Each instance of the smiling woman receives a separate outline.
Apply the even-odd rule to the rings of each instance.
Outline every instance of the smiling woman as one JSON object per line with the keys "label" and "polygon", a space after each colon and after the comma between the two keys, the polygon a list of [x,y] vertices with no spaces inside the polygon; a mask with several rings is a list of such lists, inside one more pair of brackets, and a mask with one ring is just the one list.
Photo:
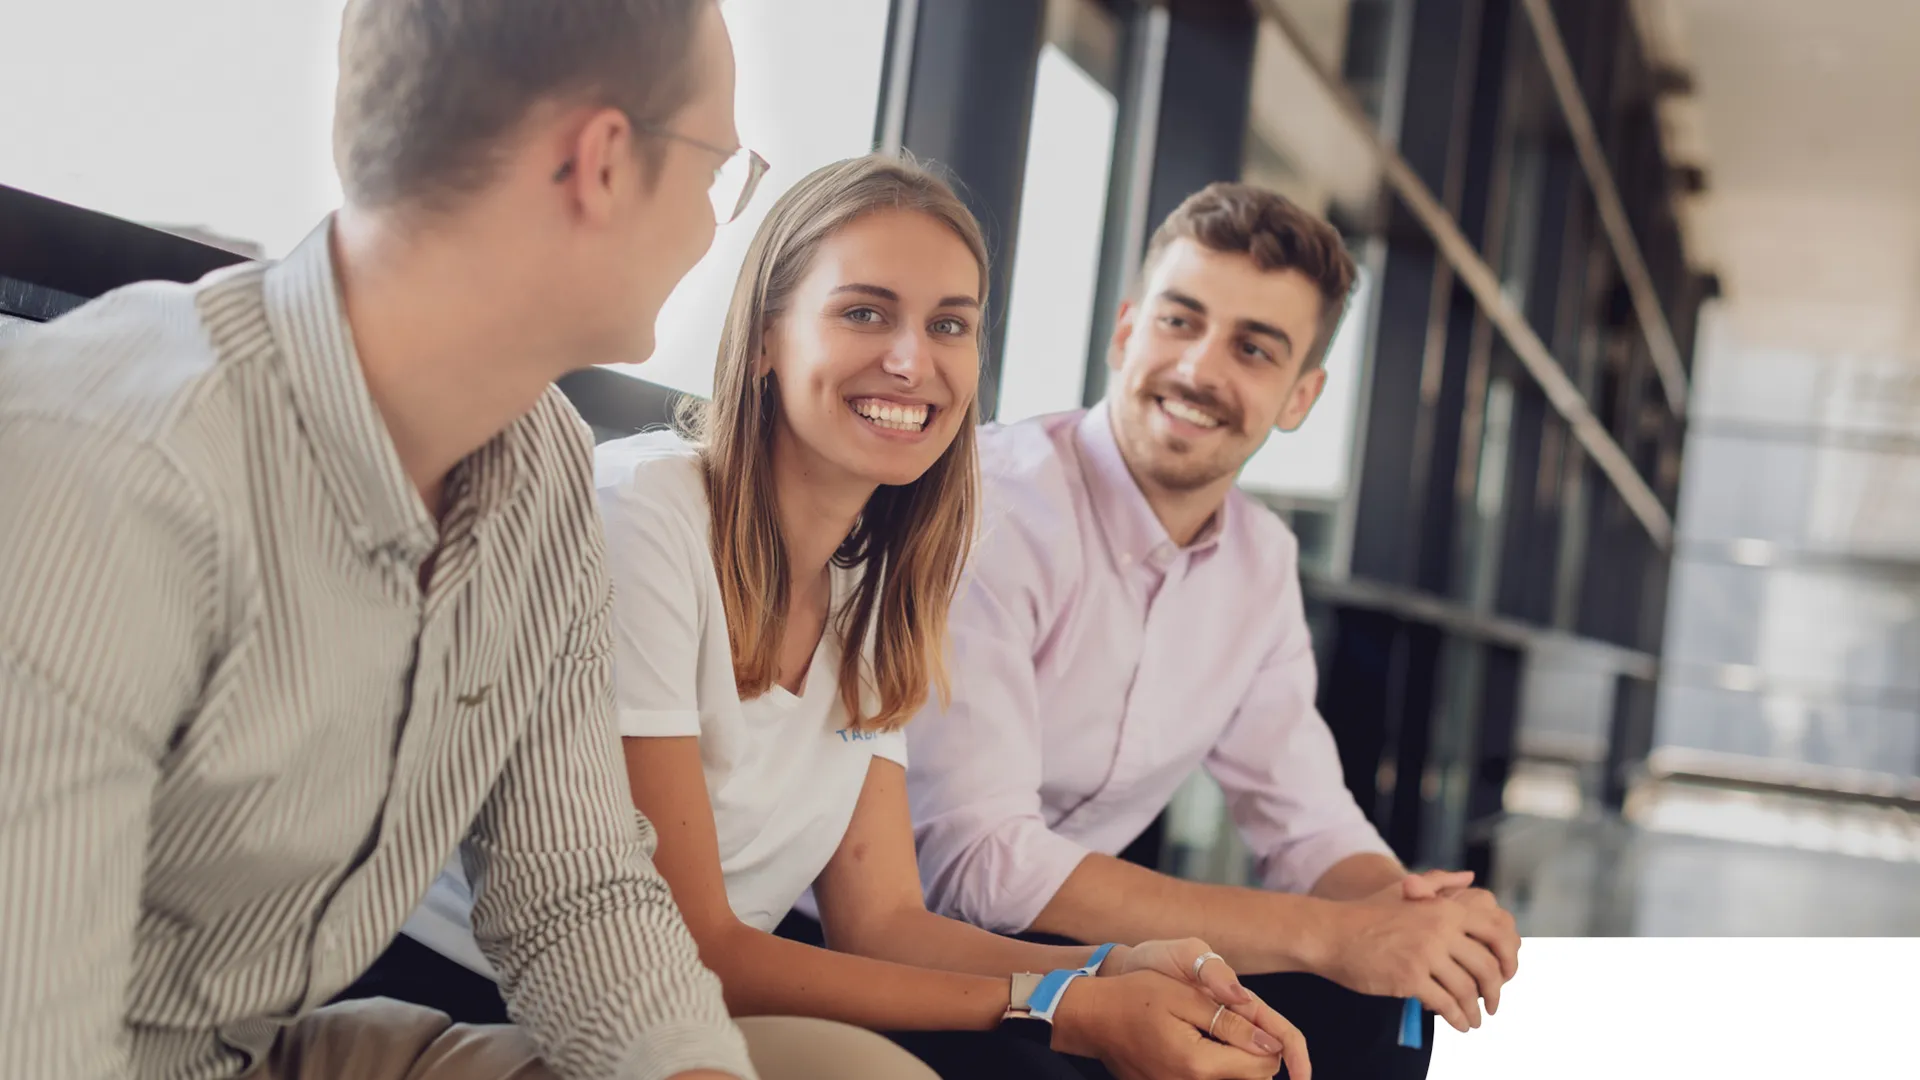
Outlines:
{"label": "smiling woman", "polygon": [[[943,685],[944,615],[972,529],[976,480],[973,462],[979,358],[978,316],[987,289],[986,246],[972,217],[939,179],[911,164],[875,155],[820,169],[780,199],[751,245],[722,336],[713,399],[696,417],[714,516],[714,544],[740,691],[759,694],[773,682],[787,611],[793,555],[769,525],[780,518],[779,492],[811,489],[816,511],[832,507],[848,525],[820,555],[864,567],[841,662],[842,692],[854,727],[866,727],[859,701],[861,651],[876,605],[883,614],[874,632],[873,676],[882,698],[872,726],[897,727],[925,698],[929,682]],[[916,594],[932,602],[915,606],[906,599]],[[910,410],[922,423],[907,430]]]}
{"label": "smiling woman", "polygon": [[[922,898],[905,785],[905,723],[932,697],[948,697],[946,619],[975,530],[980,333],[988,283],[985,246],[975,220],[943,180],[912,162],[875,154],[816,169],[775,202],[751,243],[721,336],[713,400],[687,416],[687,435],[654,431],[600,445],[595,462],[612,582],[618,724],[634,803],[659,832],[657,862],[735,1016],[795,1014],[893,1032],[961,1033],[969,1064],[941,1065],[949,1074],[1044,1078],[1079,1075],[1061,1056],[997,1025],[1009,1017],[1055,1024],[1055,1045],[1119,1063],[1122,1076],[1210,1071],[1216,1075],[1272,1075],[1283,1052],[1304,1076],[1304,1047],[1291,1025],[1246,992],[1198,939],[1095,948],[1025,943],[929,913]],[[478,972],[487,965],[459,922],[466,885],[451,869],[407,933]],[[830,947],[823,949],[773,933],[811,885]],[[932,1061],[954,1042],[902,1043]],[[458,1000],[424,1002],[466,1021]]]}

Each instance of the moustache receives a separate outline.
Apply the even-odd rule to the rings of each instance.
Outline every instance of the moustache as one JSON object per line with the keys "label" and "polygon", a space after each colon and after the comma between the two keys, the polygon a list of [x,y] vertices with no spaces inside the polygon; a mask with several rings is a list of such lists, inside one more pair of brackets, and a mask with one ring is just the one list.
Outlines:
{"label": "moustache", "polygon": [[1148,389],[1149,393],[1156,397],[1177,400],[1208,413],[1221,420],[1223,426],[1238,430],[1244,430],[1242,412],[1209,390],[1177,383],[1163,383]]}

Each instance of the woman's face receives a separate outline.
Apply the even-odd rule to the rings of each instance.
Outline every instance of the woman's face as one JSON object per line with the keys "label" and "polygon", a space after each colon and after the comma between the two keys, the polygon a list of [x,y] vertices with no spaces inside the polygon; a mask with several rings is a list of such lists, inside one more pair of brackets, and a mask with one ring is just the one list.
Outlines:
{"label": "woman's face", "polygon": [[861,216],[827,238],[766,338],[763,361],[778,378],[782,434],[802,460],[794,463],[823,480],[841,479],[879,485],[905,485],[924,475],[954,440],[978,389],[981,307],[979,301],[980,268],[967,245],[946,224],[915,210],[883,210]]}

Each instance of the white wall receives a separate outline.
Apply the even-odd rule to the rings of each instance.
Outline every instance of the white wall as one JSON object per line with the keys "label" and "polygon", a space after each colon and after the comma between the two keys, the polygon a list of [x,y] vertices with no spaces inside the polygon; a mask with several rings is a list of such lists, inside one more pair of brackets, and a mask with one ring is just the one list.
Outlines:
{"label": "white wall", "polygon": [[[10,6],[0,49],[0,102],[8,102],[0,135],[0,182],[143,223],[195,227],[258,244],[270,258],[286,254],[341,200],[329,149],[341,0],[59,0]],[[738,61],[737,118],[743,141],[766,157],[773,167],[741,220],[722,229],[712,252],[676,292],[660,318],[658,352],[643,368],[624,368],[677,388],[708,393],[722,315],[750,235],[778,195],[812,168],[871,149],[886,36],[888,0],[849,0],[804,4],[783,0],[722,0]]]}
{"label": "white wall", "polygon": [[888,0],[834,0],[829,4],[803,4],[788,0],[725,0],[722,9],[734,41],[738,67],[736,120],[743,143],[759,151],[772,166],[752,202],[738,220],[720,230],[712,250],[676,290],[660,316],[655,356],[642,365],[617,365],[617,369],[678,389],[705,395],[710,393],[721,325],[748,243],[777,197],[814,168],[872,150],[886,43]]}
{"label": "white wall", "polygon": [[0,102],[7,102],[0,132],[0,183],[149,224],[190,225],[260,244],[272,257],[286,253],[340,200],[328,145],[341,0],[58,0],[8,5],[0,51]]}

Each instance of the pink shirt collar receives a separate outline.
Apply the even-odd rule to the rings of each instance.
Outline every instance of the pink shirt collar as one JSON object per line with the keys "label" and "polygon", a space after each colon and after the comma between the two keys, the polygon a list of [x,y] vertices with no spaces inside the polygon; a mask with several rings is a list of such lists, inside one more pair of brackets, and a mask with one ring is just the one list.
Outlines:
{"label": "pink shirt collar", "polygon": [[1075,444],[1080,453],[1082,472],[1092,508],[1110,553],[1120,565],[1144,564],[1162,569],[1181,553],[1195,554],[1215,550],[1228,525],[1234,499],[1228,496],[1193,542],[1182,549],[1175,545],[1136,481],[1117,442],[1112,425],[1109,402],[1103,400],[1087,410],[1075,431]]}

